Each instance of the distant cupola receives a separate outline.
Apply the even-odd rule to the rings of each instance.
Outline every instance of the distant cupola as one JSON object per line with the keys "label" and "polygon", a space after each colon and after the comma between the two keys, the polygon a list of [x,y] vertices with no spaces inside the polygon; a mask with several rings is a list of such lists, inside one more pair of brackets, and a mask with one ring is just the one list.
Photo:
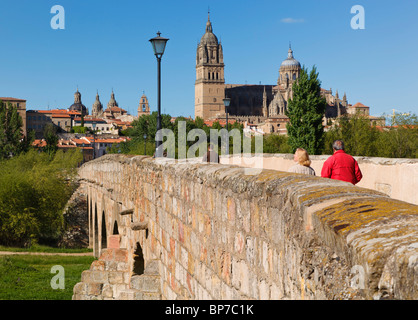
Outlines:
{"label": "distant cupola", "polygon": [[82,113],[84,115],[88,115],[88,111],[86,107],[82,104],[81,99],[81,94],[78,89],[74,95],[74,101],[73,105],[71,105],[69,109],[70,111],[74,111]]}
{"label": "distant cupola", "polygon": [[98,118],[103,116],[103,106],[100,100],[98,92],[97,91],[96,98],[96,99],[92,107],[92,113],[93,117],[97,117]]}
{"label": "distant cupola", "polygon": [[283,61],[280,67],[279,72],[280,75],[278,81],[278,85],[282,86],[282,88],[286,89],[292,86],[293,82],[299,77],[301,69],[301,66],[299,62],[295,58],[294,60],[293,51],[290,45],[289,46],[288,55],[287,59]]}
{"label": "distant cupola", "polygon": [[118,107],[118,104],[115,99],[115,95],[113,91],[112,89],[111,98],[108,104],[107,105],[108,108],[114,107]]}

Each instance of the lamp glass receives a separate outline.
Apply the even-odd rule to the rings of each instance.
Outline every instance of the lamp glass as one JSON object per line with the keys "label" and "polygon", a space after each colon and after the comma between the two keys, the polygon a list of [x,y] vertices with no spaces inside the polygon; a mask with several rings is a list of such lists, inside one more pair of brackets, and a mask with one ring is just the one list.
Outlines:
{"label": "lamp glass", "polygon": [[159,31],[157,34],[158,36],[149,40],[153,46],[154,54],[158,56],[162,56],[163,55],[165,50],[166,44],[169,39],[161,37],[161,33]]}
{"label": "lamp glass", "polygon": [[223,99],[223,100],[225,107],[229,107],[230,105],[231,98],[230,100],[230,98],[227,98]]}

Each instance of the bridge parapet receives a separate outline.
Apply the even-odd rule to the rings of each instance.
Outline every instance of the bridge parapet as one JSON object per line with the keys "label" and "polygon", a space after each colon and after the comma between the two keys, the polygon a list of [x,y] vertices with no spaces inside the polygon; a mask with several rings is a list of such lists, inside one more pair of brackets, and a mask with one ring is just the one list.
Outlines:
{"label": "bridge parapet", "polygon": [[248,175],[248,169],[228,165],[194,163],[170,160],[157,161],[141,156],[108,155],[83,165],[79,173],[89,198],[90,241],[97,255],[107,246],[107,237],[113,234],[120,234],[120,248],[129,251],[127,277],[137,277],[139,263],[144,271],[149,263],[158,264],[160,286],[159,291],[163,299],[366,299],[381,298],[418,299],[418,206],[393,199],[379,192],[354,186],[348,183],[315,177],[264,169],[254,175]]}

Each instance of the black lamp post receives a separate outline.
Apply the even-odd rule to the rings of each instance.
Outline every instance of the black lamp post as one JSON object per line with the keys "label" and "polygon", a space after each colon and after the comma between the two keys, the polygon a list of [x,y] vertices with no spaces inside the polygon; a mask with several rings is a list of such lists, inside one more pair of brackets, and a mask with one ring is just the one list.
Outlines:
{"label": "black lamp post", "polygon": [[95,158],[95,133],[96,123],[94,122],[92,123],[93,133],[93,161]]}
{"label": "black lamp post", "polygon": [[225,108],[226,117],[226,121],[227,139],[227,143],[226,150],[226,154],[229,154],[229,138],[228,121],[228,108],[230,105],[230,103],[231,99],[226,97],[226,98],[223,99],[224,104]]}
{"label": "black lamp post", "polygon": [[230,105],[230,103],[231,99],[229,98],[224,98],[223,100],[225,108],[226,118],[226,128],[228,131],[228,108]]}
{"label": "black lamp post", "polygon": [[84,153],[85,143],[82,143],[82,148],[81,149],[83,157],[83,164],[85,162],[85,158]]}
{"label": "black lamp post", "polygon": [[161,59],[163,54],[165,50],[166,44],[169,39],[161,37],[161,33],[157,32],[158,36],[149,40],[153,47],[154,53],[157,59],[158,65],[158,106],[157,125],[156,148],[155,157],[162,157],[162,150],[159,148],[162,142],[159,131],[162,129],[161,126]]}
{"label": "black lamp post", "polygon": [[147,135],[145,134],[143,135],[144,141],[144,155],[146,155],[146,141]]}

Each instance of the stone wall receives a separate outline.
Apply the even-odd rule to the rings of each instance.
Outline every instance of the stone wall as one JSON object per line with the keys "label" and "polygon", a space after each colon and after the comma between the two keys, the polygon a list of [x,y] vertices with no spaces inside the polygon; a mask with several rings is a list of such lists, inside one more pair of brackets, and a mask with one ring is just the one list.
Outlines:
{"label": "stone wall", "polygon": [[[88,270],[74,290],[74,299],[263,299],[418,299],[418,206],[392,199],[382,193],[343,182],[265,169],[253,171],[230,165],[177,162],[166,159],[159,161],[141,156],[108,155],[83,165],[80,170],[81,181],[87,189],[89,210],[90,242],[102,262],[108,250],[122,250],[127,253],[122,286],[109,288],[109,270],[103,269],[95,293],[89,295],[89,286],[93,283]],[[148,287],[155,295],[144,295],[138,283],[152,283]],[[146,276],[150,268],[155,271],[152,279],[137,278]]]}
{"label": "stone wall", "polygon": [[[418,205],[418,193],[415,191],[418,190],[418,159],[400,159],[384,158],[362,157],[354,157],[358,162],[363,175],[363,179],[357,186],[376,190],[384,193],[393,198]],[[232,164],[245,167],[253,167],[283,171],[287,171],[294,163],[292,154],[258,154],[249,156],[221,156],[221,164]],[[331,156],[325,155],[319,156],[309,156],[312,162],[311,166],[315,171],[317,176],[320,176],[323,163]]]}

